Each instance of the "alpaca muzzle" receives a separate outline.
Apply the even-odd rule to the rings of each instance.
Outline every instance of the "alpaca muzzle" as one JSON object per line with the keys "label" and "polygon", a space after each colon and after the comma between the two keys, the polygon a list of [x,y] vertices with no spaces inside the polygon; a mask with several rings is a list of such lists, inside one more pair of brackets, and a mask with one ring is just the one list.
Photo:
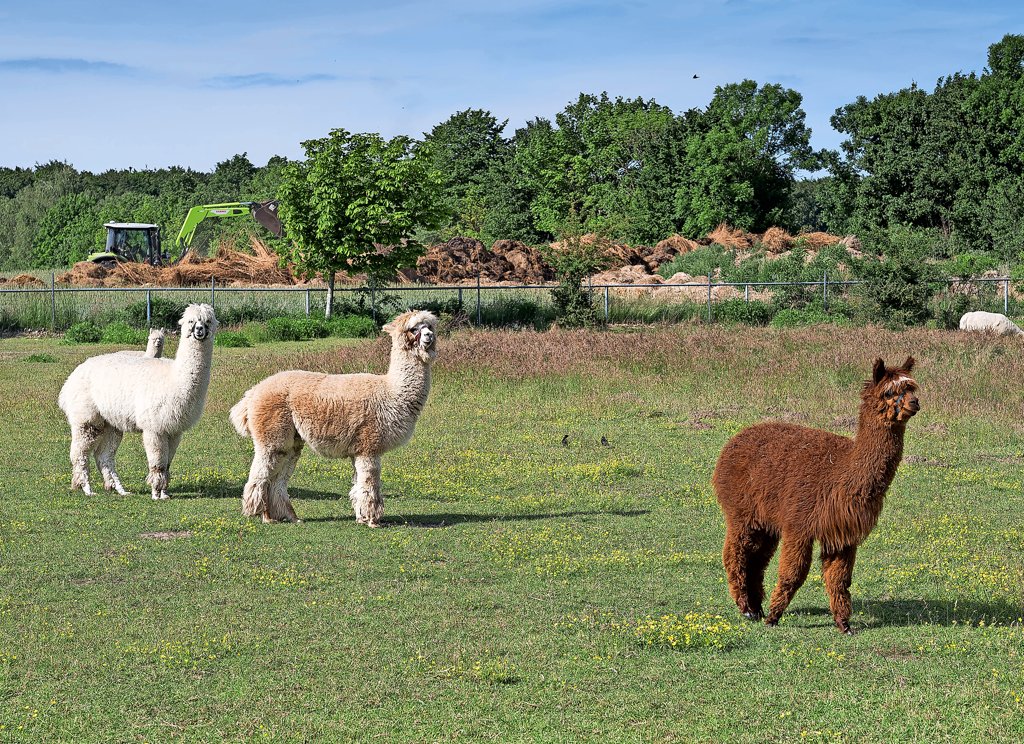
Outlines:
{"label": "alpaca muzzle", "polygon": [[898,410],[897,416],[897,420],[904,421],[912,417],[920,411],[920,405],[916,396],[905,393],[900,395],[896,402]]}
{"label": "alpaca muzzle", "polygon": [[208,334],[208,330],[206,326],[202,324],[196,324],[191,331],[191,335],[197,340],[201,341],[205,339]]}

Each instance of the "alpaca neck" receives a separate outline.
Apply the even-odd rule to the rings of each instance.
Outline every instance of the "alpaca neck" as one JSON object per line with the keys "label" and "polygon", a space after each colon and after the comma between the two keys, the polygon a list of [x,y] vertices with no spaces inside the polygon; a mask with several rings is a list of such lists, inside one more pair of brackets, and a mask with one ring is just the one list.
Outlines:
{"label": "alpaca neck", "polygon": [[408,398],[410,402],[415,401],[422,405],[425,401],[429,392],[431,381],[430,365],[423,362],[417,357],[414,350],[404,350],[393,344],[391,351],[389,367],[386,377],[392,394],[402,398]]}
{"label": "alpaca neck", "polygon": [[876,499],[880,502],[894,477],[898,466],[902,458],[905,427],[905,423],[897,422],[887,425],[879,420],[877,414],[866,404],[861,410],[858,429],[855,439],[848,470],[850,478],[848,486],[852,492],[868,499]]}
{"label": "alpaca neck", "polygon": [[186,390],[198,393],[199,399],[204,400],[209,382],[213,348],[212,339],[205,342],[200,342],[190,338],[184,338],[181,342],[173,362],[175,375]]}

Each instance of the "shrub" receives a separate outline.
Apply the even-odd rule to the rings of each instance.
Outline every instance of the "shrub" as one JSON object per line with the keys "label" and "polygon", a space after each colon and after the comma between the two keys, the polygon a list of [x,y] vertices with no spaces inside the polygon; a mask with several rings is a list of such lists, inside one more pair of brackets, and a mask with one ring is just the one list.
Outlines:
{"label": "shrub", "polygon": [[147,341],[147,336],[146,332],[132,327],[127,323],[123,321],[114,321],[106,326],[101,333],[100,341],[104,343],[130,345],[145,345]]}
{"label": "shrub", "polygon": [[36,363],[54,363],[59,360],[55,357],[46,353],[35,353],[24,358],[23,362]]}
{"label": "shrub", "polygon": [[935,267],[924,260],[932,248],[931,234],[904,227],[894,227],[877,241],[885,260],[860,262],[854,267],[859,276],[866,281],[861,290],[866,302],[869,319],[891,326],[899,326],[923,323],[930,317],[929,303],[937,288],[938,273]]}
{"label": "shrub", "polygon": [[248,348],[253,346],[253,342],[247,336],[240,332],[222,331],[215,336],[214,341],[216,346],[232,348]]}
{"label": "shrub", "polygon": [[959,328],[959,320],[965,313],[972,309],[972,299],[965,294],[949,294],[933,299],[931,306],[938,328],[953,330]]}
{"label": "shrub", "polygon": [[147,325],[146,304],[145,300],[128,305],[122,312],[123,321],[136,328],[158,327],[169,328],[176,328],[186,306],[184,303],[160,297],[152,297],[150,302],[151,318]]}
{"label": "shrub", "polygon": [[268,340],[275,341],[299,341],[327,337],[330,333],[326,320],[308,317],[284,317],[270,318],[266,324]]}
{"label": "shrub", "polygon": [[235,305],[228,307],[217,307],[216,314],[221,325],[239,325],[246,322],[257,321],[266,321],[278,315],[280,310],[272,306],[256,303]]}
{"label": "shrub", "polygon": [[71,325],[64,334],[64,343],[96,343],[100,342],[102,335],[101,331],[95,324],[90,321],[84,321]]}
{"label": "shrub", "polygon": [[767,325],[772,319],[774,311],[770,304],[756,300],[748,302],[742,299],[735,298],[721,301],[714,305],[712,309],[714,318],[729,322],[736,322],[760,326]]}
{"label": "shrub", "polygon": [[377,334],[377,327],[371,318],[365,316],[352,314],[347,314],[338,316],[334,316],[325,323],[330,336],[346,338],[355,338],[372,337]]}
{"label": "shrub", "polygon": [[561,248],[557,250],[549,248],[542,250],[544,258],[553,269],[560,283],[551,293],[557,319],[564,327],[586,327],[598,324],[598,315],[590,292],[584,285],[585,280],[605,265],[609,242],[606,238],[583,239],[574,225],[561,236]]}

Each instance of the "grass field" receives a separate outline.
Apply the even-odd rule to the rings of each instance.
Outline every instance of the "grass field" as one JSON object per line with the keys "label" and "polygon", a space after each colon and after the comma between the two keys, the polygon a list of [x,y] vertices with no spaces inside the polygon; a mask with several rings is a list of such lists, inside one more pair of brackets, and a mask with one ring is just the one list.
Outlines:
{"label": "grass field", "polygon": [[[48,338],[0,340],[0,741],[241,741],[1020,741],[1024,736],[1024,395],[1024,359],[1020,342],[921,330],[677,327],[628,332],[463,332],[441,340],[432,396],[410,445],[384,458],[386,529],[355,526],[347,499],[350,464],[303,455],[291,486],[302,525],[262,525],[239,517],[240,497],[252,449],[230,429],[226,413],[245,388],[275,370],[293,367],[331,371],[381,370],[387,357],[384,342],[323,341],[216,350],[207,412],[177,451],[168,503],[148,499],[141,438],[127,435],[118,461],[131,497],[69,492],[68,429],[55,401],[62,381],[81,359],[112,347],[70,347]],[[855,637],[843,637],[833,628],[817,565],[777,629],[742,621],[728,595],[720,558],[723,524],[708,481],[721,445],[744,426],[770,416],[852,434],[860,385],[876,355],[900,362],[915,354],[922,412],[909,423],[905,455],[878,526],[859,552],[853,587]]]}

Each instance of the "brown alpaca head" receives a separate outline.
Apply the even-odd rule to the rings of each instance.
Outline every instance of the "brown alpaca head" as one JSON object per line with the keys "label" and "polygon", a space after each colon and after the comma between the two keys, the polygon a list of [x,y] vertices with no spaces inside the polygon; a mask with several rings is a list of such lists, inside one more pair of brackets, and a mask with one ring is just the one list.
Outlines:
{"label": "brown alpaca head", "polygon": [[862,394],[863,404],[867,411],[874,413],[881,424],[888,426],[903,425],[920,410],[917,394],[918,385],[911,375],[915,360],[909,356],[900,367],[886,367],[881,357],[876,359],[873,366],[872,379],[866,382]]}
{"label": "brown alpaca head", "polygon": [[412,353],[424,364],[431,364],[436,356],[436,328],[438,321],[435,315],[427,311],[407,311],[394,319],[382,328],[393,338],[393,347]]}

